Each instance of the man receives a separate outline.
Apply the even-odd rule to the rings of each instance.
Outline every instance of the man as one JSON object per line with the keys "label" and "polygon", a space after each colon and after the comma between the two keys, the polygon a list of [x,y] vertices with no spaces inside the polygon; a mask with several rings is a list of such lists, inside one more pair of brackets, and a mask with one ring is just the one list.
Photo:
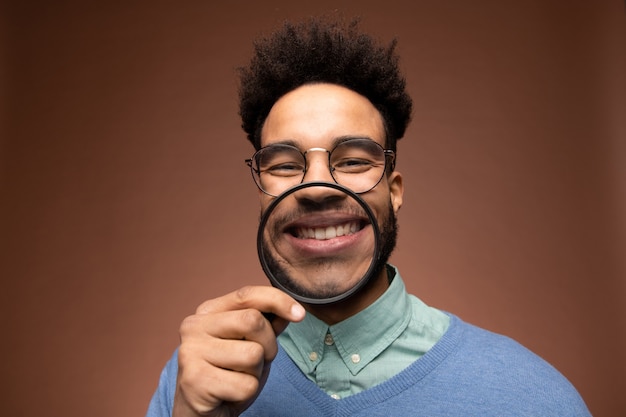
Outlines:
{"label": "man", "polygon": [[[589,416],[585,404],[570,383],[551,366],[515,342],[462,322],[459,318],[430,307],[406,292],[399,271],[386,263],[396,240],[396,217],[403,200],[402,175],[394,169],[394,153],[410,119],[411,105],[394,51],[395,44],[380,47],[371,38],[358,32],[357,26],[315,19],[299,24],[287,24],[271,36],[258,42],[250,66],[242,70],[240,105],[243,127],[258,152],[249,160],[258,189],[263,212],[275,198],[295,183],[318,181],[341,184],[354,189],[371,208],[380,229],[383,250],[370,281],[347,299],[329,304],[300,303],[274,287],[248,287],[204,303],[180,325],[181,345],[163,372],[148,412],[148,416],[325,416],[344,415],[373,416]],[[313,187],[300,190],[284,210],[292,213],[290,226],[277,231],[275,246],[303,246],[313,253],[330,246],[340,255],[350,253],[366,238],[367,223],[358,221],[354,201],[334,188]],[[332,273],[317,281],[298,276],[290,285],[311,297],[330,297],[344,293],[356,283],[341,273]],[[341,176],[344,162],[337,154],[358,152],[366,146],[380,163],[370,163],[350,181]],[[325,269],[341,271],[351,264],[351,258],[326,252]],[[347,239],[342,229],[348,224],[358,224]]]}

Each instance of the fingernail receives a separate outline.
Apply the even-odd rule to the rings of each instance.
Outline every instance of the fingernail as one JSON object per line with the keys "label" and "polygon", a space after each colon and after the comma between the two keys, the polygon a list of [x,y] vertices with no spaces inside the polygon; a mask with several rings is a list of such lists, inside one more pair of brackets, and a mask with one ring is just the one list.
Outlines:
{"label": "fingernail", "polygon": [[304,308],[300,305],[298,304],[294,304],[291,309],[291,313],[294,318],[299,319],[303,318],[305,316],[306,312]]}

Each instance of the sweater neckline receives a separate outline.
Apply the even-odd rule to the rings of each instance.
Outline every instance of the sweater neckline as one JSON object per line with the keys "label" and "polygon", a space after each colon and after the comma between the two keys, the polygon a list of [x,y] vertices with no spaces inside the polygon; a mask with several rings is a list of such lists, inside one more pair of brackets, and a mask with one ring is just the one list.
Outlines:
{"label": "sweater neckline", "polygon": [[347,415],[382,402],[408,389],[413,388],[425,378],[451,354],[455,351],[462,337],[464,329],[463,322],[454,315],[447,313],[450,317],[450,326],[442,337],[426,354],[402,371],[388,380],[362,392],[342,399],[335,399],[329,396],[314,383],[308,379],[280,346],[278,355],[273,363],[300,393],[312,402],[316,408],[323,412],[333,412],[339,410],[345,411]]}

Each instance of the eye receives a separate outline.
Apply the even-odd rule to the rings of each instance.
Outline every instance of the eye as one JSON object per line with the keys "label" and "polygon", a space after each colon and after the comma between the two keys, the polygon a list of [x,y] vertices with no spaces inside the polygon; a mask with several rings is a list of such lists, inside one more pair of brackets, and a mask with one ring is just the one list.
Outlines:
{"label": "eye", "polygon": [[288,177],[301,175],[305,168],[305,162],[303,157],[299,150],[287,145],[273,145],[261,150],[257,158],[257,162],[260,174],[266,174],[277,177]]}
{"label": "eye", "polygon": [[374,161],[368,159],[358,158],[344,158],[334,162],[333,169],[340,172],[349,173],[358,173],[366,171],[370,169],[375,165]]}
{"label": "eye", "polygon": [[292,176],[301,175],[304,170],[304,166],[302,164],[295,162],[284,162],[282,163],[275,164],[268,167],[263,167],[261,170],[262,173],[266,173],[275,176],[287,177]]}

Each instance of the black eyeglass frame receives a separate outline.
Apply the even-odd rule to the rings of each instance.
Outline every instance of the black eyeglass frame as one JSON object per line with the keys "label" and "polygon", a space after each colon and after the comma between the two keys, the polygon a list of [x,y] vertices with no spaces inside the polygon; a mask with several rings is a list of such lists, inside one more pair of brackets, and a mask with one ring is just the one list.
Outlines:
{"label": "black eyeglass frame", "polygon": [[[302,156],[304,161],[304,168],[302,172],[302,177],[300,181],[297,185],[303,183],[308,167],[307,153],[311,151],[323,151],[328,153],[328,168],[332,178],[335,183],[344,186],[338,182],[333,173],[333,169],[331,165],[331,157],[334,150],[339,146],[354,140],[365,140],[370,142],[380,148],[383,152],[385,164],[380,177],[369,189],[357,192],[353,191],[356,194],[363,194],[369,192],[378,185],[384,176],[388,169],[392,172],[395,168],[395,151],[383,148],[380,144],[368,138],[355,137],[337,143],[331,150],[319,147],[311,148],[303,152],[295,146],[290,144],[280,144],[278,145],[291,147],[298,151]],[[277,146],[277,144],[271,144],[257,150],[250,158],[243,160],[250,169],[253,180],[259,189],[264,193],[272,197],[278,197],[281,193],[275,195],[264,190],[260,183],[260,176],[261,172],[253,167],[253,161],[259,153],[273,146]],[[392,159],[388,164],[388,158]]]}

